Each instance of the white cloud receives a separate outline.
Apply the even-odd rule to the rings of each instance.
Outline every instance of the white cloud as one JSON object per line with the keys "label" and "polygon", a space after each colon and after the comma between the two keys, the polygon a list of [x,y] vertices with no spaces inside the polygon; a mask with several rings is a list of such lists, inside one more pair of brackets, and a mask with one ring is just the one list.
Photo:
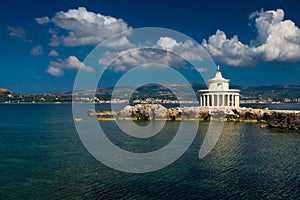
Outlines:
{"label": "white cloud", "polygon": [[53,76],[62,76],[64,73],[62,69],[57,67],[49,66],[47,70],[45,71],[48,73],[52,75]]}
{"label": "white cloud", "polygon": [[[144,48],[142,49],[136,49],[132,51],[112,52],[108,52],[110,51],[105,52],[101,58],[98,63],[101,65],[106,66],[111,70],[115,72],[125,72],[137,66],[141,67],[145,70],[153,70],[162,69],[168,67],[172,67],[178,69],[182,68],[186,68],[188,63],[186,61],[183,56],[178,56],[178,54],[161,49],[153,48]],[[150,63],[157,63],[153,65]]]}
{"label": "white cloud", "polygon": [[50,61],[47,71],[50,74],[55,76],[59,76],[63,75],[63,70],[67,69],[84,71],[89,72],[94,72],[95,70],[91,67],[86,65],[80,61],[77,57],[73,56],[70,56],[64,60],[60,59],[58,59],[55,61]]}
{"label": "white cloud", "polygon": [[177,41],[172,38],[168,37],[160,37],[158,41],[157,40],[157,45],[158,45],[164,49],[170,51],[172,51],[174,47],[181,45],[183,43],[178,43]]}
{"label": "white cloud", "polygon": [[43,54],[43,47],[40,45],[36,45],[38,46],[33,47],[31,51],[30,52],[31,55],[37,56]]}
{"label": "white cloud", "polygon": [[202,56],[203,51],[203,47],[200,45],[194,44],[194,42],[190,40],[187,40],[183,42],[178,42],[174,39],[169,37],[160,37],[158,41],[157,40],[157,45],[163,49],[169,51],[171,51],[179,55],[185,59],[189,61],[201,61],[203,60]]}
{"label": "white cloud", "polygon": [[203,56],[206,56],[204,55],[203,54],[203,47],[199,45],[193,44],[195,43],[190,40],[188,40],[177,46],[175,46],[174,51],[176,52],[184,58],[189,61],[201,61],[203,60]]}
{"label": "white cloud", "polygon": [[257,32],[257,36],[255,40],[250,40],[250,45],[244,44],[238,40],[238,36],[234,36],[230,39],[228,39],[225,33],[219,30],[213,35],[209,37],[208,41],[203,40],[202,46],[208,51],[213,58],[222,63],[233,66],[245,66],[254,65],[260,62],[279,61],[288,62],[300,60],[300,29],[290,20],[284,20],[284,11],[280,9],[276,10],[264,11],[262,10],[251,14],[250,19],[254,21],[254,25]]}
{"label": "white cloud", "polygon": [[239,41],[237,36],[234,36],[230,39],[228,39],[224,32],[219,30],[217,30],[216,34],[209,37],[208,41],[204,40],[202,44],[203,46],[217,62],[220,62],[228,65],[235,66],[246,65],[250,64],[254,62],[256,58],[252,51],[249,47],[248,45],[243,44]]}
{"label": "white cloud", "polygon": [[[150,49],[136,49],[131,51],[111,52],[105,52],[101,59],[99,60],[99,64],[107,66],[109,66],[109,69],[115,72],[124,72],[129,70],[137,66],[143,65],[144,64],[155,63],[159,63],[163,65],[169,65],[169,61],[170,63],[172,61],[170,53],[160,49],[154,49],[148,48]],[[141,67],[145,68],[143,69],[151,69],[151,65],[145,65]],[[156,69],[157,69],[158,65],[155,65]],[[159,66],[162,67],[164,66]]]}
{"label": "white cloud", "polygon": [[60,44],[58,36],[55,34],[53,34],[51,38],[51,43],[50,41],[49,45],[54,47],[58,47]]}
{"label": "white cloud", "polygon": [[275,12],[274,10],[264,12],[262,11],[253,13],[250,17],[255,19],[255,25],[258,32],[258,36],[257,41],[261,44],[258,46],[253,48],[253,51],[257,53],[261,53],[264,60],[267,61],[271,61],[275,60],[280,61],[292,61],[300,59],[300,29],[290,20],[284,20],[284,11],[278,8]]}
{"label": "white cloud", "polygon": [[35,19],[38,24],[44,24],[50,22],[50,21],[49,17],[40,17],[42,18],[37,18]]}
{"label": "white cloud", "polygon": [[200,45],[196,45],[193,41],[189,40],[183,42],[179,42],[174,39],[170,37],[160,37],[156,43],[157,44],[150,44],[146,47],[141,47],[140,49],[128,50],[117,52],[112,52],[108,51],[103,54],[98,63],[105,66],[109,66],[109,69],[116,72],[124,72],[129,70],[135,67],[143,64],[156,63],[162,64],[161,66],[155,65],[147,65],[141,66],[146,70],[151,70],[151,67],[155,66],[155,69],[170,66],[178,69],[186,67],[187,62],[184,60],[191,61],[203,61],[202,55],[204,48]]}
{"label": "white cloud", "polygon": [[196,69],[201,73],[202,72],[207,72],[207,68],[197,67]]}
{"label": "white cloud", "polygon": [[[46,17],[37,18],[35,19],[38,24],[42,24],[52,22],[58,27],[66,31],[67,31],[67,35],[54,33],[51,40],[50,45],[55,46],[63,45],[68,46],[97,45],[98,44],[107,38],[118,33],[131,29],[122,19],[117,19],[113,17],[103,15],[99,13],[89,12],[84,7],[80,7],[77,9],[71,9],[66,12],[61,11],[55,14],[55,16],[50,19]],[[111,43],[112,47],[118,46],[125,46],[132,45],[124,35],[124,38],[121,38],[119,45]]]}
{"label": "white cloud", "polygon": [[53,57],[59,57],[59,55],[57,51],[53,50],[51,50],[48,55],[48,56]]}
{"label": "white cloud", "polygon": [[119,49],[117,48],[122,48],[126,47],[128,48],[136,46],[130,42],[126,36],[122,35],[118,36],[120,37],[115,37],[112,39],[107,40],[102,43],[103,46],[114,48]]}
{"label": "white cloud", "polygon": [[86,65],[80,61],[79,61],[77,57],[73,56],[69,56],[64,62],[64,65],[66,69],[72,69],[84,71],[89,72],[94,72],[95,70],[91,67]]}
{"label": "white cloud", "polygon": [[13,39],[19,39],[19,40],[32,43],[32,40],[28,40],[27,37],[27,32],[23,29],[19,27],[7,26],[8,35]]}

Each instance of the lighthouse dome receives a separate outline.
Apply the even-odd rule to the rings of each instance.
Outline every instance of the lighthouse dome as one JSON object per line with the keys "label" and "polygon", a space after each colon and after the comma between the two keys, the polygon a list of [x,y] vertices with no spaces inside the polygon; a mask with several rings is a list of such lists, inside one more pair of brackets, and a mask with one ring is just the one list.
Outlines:
{"label": "lighthouse dome", "polygon": [[215,77],[211,79],[208,80],[208,90],[221,91],[229,90],[229,84],[230,80],[228,79],[223,78],[222,74],[221,73],[220,68],[218,65],[216,72]]}

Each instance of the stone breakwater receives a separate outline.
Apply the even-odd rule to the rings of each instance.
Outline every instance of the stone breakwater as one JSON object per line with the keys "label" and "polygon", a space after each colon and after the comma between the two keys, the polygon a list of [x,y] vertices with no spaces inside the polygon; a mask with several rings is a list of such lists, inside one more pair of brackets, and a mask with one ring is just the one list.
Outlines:
{"label": "stone breakwater", "polygon": [[261,123],[261,127],[279,128],[283,129],[294,130],[300,130],[300,111],[274,110],[262,109],[242,108],[227,108],[223,110],[210,109],[202,107],[176,107],[168,109],[161,105],[157,104],[138,104],[134,106],[127,106],[122,110],[118,112],[104,111],[89,111],[89,116],[97,116],[99,121],[114,120],[113,115],[119,120],[166,120],[170,121],[181,120],[200,120],[204,121],[215,120],[220,120],[238,122],[252,122]]}

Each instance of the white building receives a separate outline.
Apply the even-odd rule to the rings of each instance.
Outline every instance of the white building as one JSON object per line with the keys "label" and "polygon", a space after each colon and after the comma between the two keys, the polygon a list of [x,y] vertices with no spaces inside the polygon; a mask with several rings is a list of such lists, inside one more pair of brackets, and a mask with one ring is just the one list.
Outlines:
{"label": "white building", "polygon": [[239,107],[239,94],[240,90],[234,89],[229,89],[229,84],[230,80],[228,79],[223,78],[221,73],[220,71],[220,67],[218,66],[215,77],[211,79],[208,80],[208,89],[204,90],[199,90],[200,94],[200,106],[204,107],[213,108],[218,108],[235,107]]}

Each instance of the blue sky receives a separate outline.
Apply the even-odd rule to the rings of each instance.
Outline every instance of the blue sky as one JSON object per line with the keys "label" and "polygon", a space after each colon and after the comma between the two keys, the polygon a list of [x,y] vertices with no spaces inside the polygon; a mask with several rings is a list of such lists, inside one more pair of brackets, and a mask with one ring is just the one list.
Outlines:
{"label": "blue sky", "polygon": [[[1,6],[0,19],[0,36],[1,60],[0,87],[7,88],[16,93],[47,93],[72,90],[73,85],[77,70],[81,67],[85,72],[94,73],[92,69],[82,63],[86,56],[97,44],[110,35],[132,28],[147,27],[161,27],[175,30],[187,35],[197,41],[211,56],[216,63],[220,65],[224,76],[231,79],[231,84],[242,85],[300,85],[300,17],[299,13],[300,5],[297,1],[276,1],[272,0],[260,1],[172,1],[135,1],[97,0],[81,1],[73,0],[31,1],[12,0]],[[113,25],[99,24],[98,15],[101,19],[116,20]],[[78,26],[79,21],[85,20],[84,17],[76,17],[79,12],[87,18],[83,26]],[[95,23],[90,22],[96,17]],[[111,72],[109,76],[115,76]]]}

